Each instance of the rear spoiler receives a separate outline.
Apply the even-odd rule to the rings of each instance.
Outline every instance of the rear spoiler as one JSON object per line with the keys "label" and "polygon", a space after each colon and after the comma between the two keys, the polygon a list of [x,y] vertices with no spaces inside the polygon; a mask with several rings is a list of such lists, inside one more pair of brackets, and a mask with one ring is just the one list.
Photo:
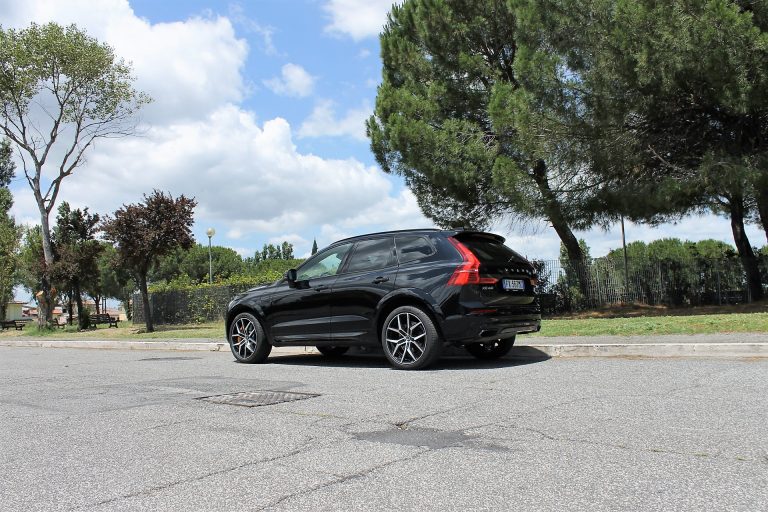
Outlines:
{"label": "rear spoiler", "polygon": [[460,241],[463,238],[485,238],[493,240],[501,243],[505,243],[505,238],[499,235],[494,234],[480,231],[464,230],[456,230],[452,236]]}

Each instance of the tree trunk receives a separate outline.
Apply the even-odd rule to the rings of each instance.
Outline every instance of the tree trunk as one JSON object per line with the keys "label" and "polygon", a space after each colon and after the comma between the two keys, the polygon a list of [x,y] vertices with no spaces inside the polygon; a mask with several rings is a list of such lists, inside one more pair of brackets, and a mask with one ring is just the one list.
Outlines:
{"label": "tree trunk", "polygon": [[75,280],[74,285],[74,290],[75,300],[77,305],[78,315],[78,325],[80,330],[86,329],[88,320],[84,310],[81,291],[79,283],[79,280]]}
{"label": "tree trunk", "polygon": [[751,300],[761,300],[763,295],[762,287],[758,263],[745,230],[744,221],[744,200],[742,196],[729,197],[729,205],[731,225],[735,244],[743,265],[747,280],[747,285],[751,296]]}
{"label": "tree trunk", "polygon": [[762,182],[758,182],[755,192],[756,192],[756,200],[759,219],[765,233],[766,239],[768,242],[768,179],[766,179]]}
{"label": "tree trunk", "polygon": [[547,169],[544,161],[538,160],[533,170],[533,178],[543,198],[545,213],[559,237],[577,274],[580,291],[586,299],[589,295],[589,277],[584,264],[585,256],[577,239],[573,233],[563,212],[562,206],[548,183]]}
{"label": "tree trunk", "polygon": [[142,296],[143,308],[145,318],[146,328],[146,332],[154,332],[154,328],[153,323],[149,301],[146,278],[146,272],[138,274],[140,291]]}
{"label": "tree trunk", "polygon": [[100,314],[102,313],[101,308],[101,296],[99,295],[91,295],[92,300],[93,299],[95,306],[96,310],[96,314]]}
{"label": "tree trunk", "polygon": [[73,325],[73,298],[74,292],[70,291],[68,299],[68,308],[69,316],[68,323],[70,326]]}
{"label": "tree trunk", "polygon": [[43,252],[45,265],[42,278],[42,293],[37,296],[38,304],[38,325],[40,328],[45,327],[50,327],[52,323],[52,317],[54,305],[54,300],[53,291],[49,276],[49,270],[54,262],[54,257],[52,247],[49,220],[49,213],[46,209],[42,198],[36,191],[36,198],[41,216],[41,229]]}

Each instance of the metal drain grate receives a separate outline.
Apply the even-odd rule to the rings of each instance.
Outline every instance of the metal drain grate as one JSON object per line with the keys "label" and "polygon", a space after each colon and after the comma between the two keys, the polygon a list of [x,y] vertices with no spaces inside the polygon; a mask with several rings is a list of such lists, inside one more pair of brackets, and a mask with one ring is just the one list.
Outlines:
{"label": "metal drain grate", "polygon": [[319,394],[288,392],[265,390],[267,391],[257,391],[218,395],[198,398],[198,399],[214,403],[233,405],[248,407],[255,407],[302,400],[319,396]]}

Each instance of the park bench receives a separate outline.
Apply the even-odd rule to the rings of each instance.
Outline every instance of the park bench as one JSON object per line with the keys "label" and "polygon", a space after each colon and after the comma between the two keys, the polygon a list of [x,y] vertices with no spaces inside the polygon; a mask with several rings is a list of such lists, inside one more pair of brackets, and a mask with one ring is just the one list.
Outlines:
{"label": "park bench", "polygon": [[2,321],[2,330],[4,330],[14,328],[17,330],[21,330],[25,327],[25,323],[19,321],[12,320],[8,321]]}
{"label": "park bench", "polygon": [[109,324],[109,328],[113,327],[117,328],[118,326],[119,319],[115,317],[112,317],[108,314],[94,314],[89,316],[90,325],[94,328],[99,324]]}

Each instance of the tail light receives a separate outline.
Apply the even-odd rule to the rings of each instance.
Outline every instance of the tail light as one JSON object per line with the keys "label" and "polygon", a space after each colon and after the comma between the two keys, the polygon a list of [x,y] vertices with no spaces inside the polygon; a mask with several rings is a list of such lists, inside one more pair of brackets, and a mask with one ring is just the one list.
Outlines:
{"label": "tail light", "polygon": [[480,262],[474,254],[463,244],[459,241],[453,238],[448,238],[448,241],[458,250],[462,257],[463,263],[457,267],[448,281],[448,285],[459,286],[475,284],[497,284],[498,278],[480,276]]}

